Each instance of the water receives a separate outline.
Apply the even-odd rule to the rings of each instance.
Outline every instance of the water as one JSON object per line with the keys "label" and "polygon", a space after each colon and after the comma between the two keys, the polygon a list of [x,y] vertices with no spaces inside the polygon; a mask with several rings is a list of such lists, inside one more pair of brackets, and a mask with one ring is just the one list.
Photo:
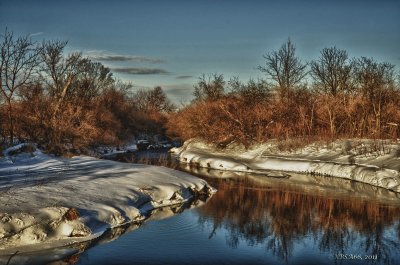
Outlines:
{"label": "water", "polygon": [[[364,184],[329,178],[295,175],[285,179],[220,171],[215,171],[185,168],[193,173],[205,179],[219,191],[206,202],[200,202],[201,206],[183,210],[194,205],[165,209],[156,213],[146,222],[112,230],[99,240],[74,247],[75,253],[67,257],[60,255],[62,264],[232,264],[400,264],[400,195]],[[164,216],[173,212],[177,214],[169,218],[157,220],[157,216]],[[52,260],[57,260],[57,256],[53,256]]]}
{"label": "water", "polygon": [[207,220],[199,219],[199,215],[197,211],[186,211],[184,213],[162,221],[155,221],[147,223],[138,230],[132,233],[123,236],[118,240],[107,245],[101,245],[86,252],[81,256],[79,264],[240,264],[244,261],[254,264],[263,264],[264,261],[271,260],[266,253],[263,252],[261,246],[255,248],[245,245],[239,247],[233,248],[226,246],[226,236],[224,232],[220,231],[213,233],[213,225],[211,220]]}
{"label": "water", "polygon": [[185,211],[170,218],[146,222],[135,231],[122,235],[118,240],[91,248],[80,255],[77,264],[400,264],[400,207],[398,195],[387,191],[358,183],[341,181],[342,191],[332,188],[338,185],[329,178],[318,178],[319,185],[306,185],[292,180],[271,178],[262,176],[213,171],[194,172],[206,179],[209,183],[218,189],[217,193],[202,206]]}

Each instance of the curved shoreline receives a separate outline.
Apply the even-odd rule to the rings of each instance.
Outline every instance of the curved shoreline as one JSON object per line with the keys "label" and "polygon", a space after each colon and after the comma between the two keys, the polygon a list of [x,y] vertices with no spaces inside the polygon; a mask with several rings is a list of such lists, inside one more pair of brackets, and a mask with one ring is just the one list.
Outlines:
{"label": "curved shoreline", "polygon": [[155,209],[186,203],[203,195],[209,196],[216,191],[205,181],[184,172],[162,167],[123,163],[83,156],[74,157],[70,159],[52,157],[37,150],[31,154],[20,154],[11,158],[7,156],[0,159],[0,227],[0,249],[2,253],[13,254],[17,249],[21,252],[27,252],[37,249],[50,248],[91,240],[100,236],[109,229],[137,221],[141,221],[148,218],[148,214]]}
{"label": "curved shoreline", "polygon": [[[210,144],[207,144],[200,140],[188,140],[182,147],[172,149],[171,153],[177,156],[180,162],[195,165],[200,167],[207,168],[240,172],[259,173],[269,170],[310,174],[334,177],[352,180],[368,184],[400,193],[400,158],[396,157],[396,154],[387,154],[366,159],[362,157],[360,158],[349,152],[349,154],[342,154],[340,148],[327,149],[326,147],[315,145],[307,146],[301,151],[283,152],[277,151],[275,143],[261,144],[246,150],[238,146],[234,146],[224,150],[219,149]],[[339,142],[335,144],[340,147],[343,143]]]}

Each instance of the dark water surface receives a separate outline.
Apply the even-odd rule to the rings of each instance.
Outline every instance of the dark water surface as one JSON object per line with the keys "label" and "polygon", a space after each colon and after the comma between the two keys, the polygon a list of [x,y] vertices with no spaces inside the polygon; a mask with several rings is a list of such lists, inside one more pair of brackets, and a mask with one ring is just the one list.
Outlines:
{"label": "dark water surface", "polygon": [[400,210],[399,195],[367,185],[341,180],[341,189],[337,189],[338,183],[329,178],[320,178],[318,187],[313,183],[309,185],[299,184],[294,181],[269,177],[213,171],[193,172],[205,179],[219,191],[203,205],[193,209],[187,210],[165,219],[148,221],[133,232],[123,234],[120,238],[110,243],[98,245],[75,257],[78,264],[400,264]]}
{"label": "dark water surface", "polygon": [[75,249],[76,253],[66,258],[65,255],[53,256],[50,260],[60,260],[50,264],[235,264],[400,264],[400,195],[364,184],[329,178],[299,175],[281,178],[208,170],[184,168],[192,173],[203,178],[219,191],[205,202],[196,202],[196,207],[189,205],[159,210],[146,222],[112,230],[98,241],[85,244]]}

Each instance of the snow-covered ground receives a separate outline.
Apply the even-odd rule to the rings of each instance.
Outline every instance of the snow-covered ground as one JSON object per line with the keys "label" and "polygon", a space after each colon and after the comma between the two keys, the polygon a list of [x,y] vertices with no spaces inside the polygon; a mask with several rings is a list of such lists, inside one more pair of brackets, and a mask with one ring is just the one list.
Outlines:
{"label": "snow-covered ground", "polygon": [[242,172],[262,173],[267,170],[281,171],[282,176],[287,172],[293,172],[335,177],[353,180],[369,184],[397,192],[400,192],[400,143],[368,140],[342,140],[330,143],[317,142],[289,151],[281,151],[278,142],[272,141],[268,143],[256,145],[246,149],[238,145],[232,145],[222,149],[197,139],[188,140],[181,148],[173,148],[170,152],[178,157],[181,162],[205,168]]}
{"label": "snow-covered ground", "polygon": [[205,181],[185,173],[167,168],[135,164],[122,163],[85,156],[78,156],[71,158],[57,158],[43,153],[39,150],[29,153],[9,154],[13,150],[18,150],[22,145],[4,151],[5,156],[0,157],[0,250],[1,254],[13,253],[17,250],[22,251],[29,251],[58,246],[89,240],[98,237],[109,228],[117,227],[130,222],[146,218],[149,212],[157,208],[179,204],[183,203],[202,193],[212,194],[214,190]]}

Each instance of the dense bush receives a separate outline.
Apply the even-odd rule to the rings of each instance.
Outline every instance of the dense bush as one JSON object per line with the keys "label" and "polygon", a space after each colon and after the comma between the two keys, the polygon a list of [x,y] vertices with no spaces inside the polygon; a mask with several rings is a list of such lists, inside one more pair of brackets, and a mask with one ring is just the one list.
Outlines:
{"label": "dense bush", "polygon": [[[400,85],[395,82],[395,66],[385,62],[377,62],[373,59],[365,57],[350,59],[346,51],[333,47],[323,49],[319,58],[307,64],[296,56],[294,44],[289,39],[279,50],[264,55],[265,66],[259,66],[259,70],[267,74],[267,81],[250,81],[245,85],[235,78],[226,83],[222,75],[201,76],[195,88],[195,100],[170,118],[168,126],[170,132],[179,135],[185,139],[198,137],[223,146],[234,141],[247,145],[256,142],[263,142],[272,138],[279,139],[299,138],[306,139],[334,138],[342,137],[383,138],[397,139],[400,135]],[[310,86],[306,81],[312,81]]]}
{"label": "dense bush", "polygon": [[[287,139],[295,137],[314,139],[334,139],[342,137],[397,139],[400,135],[400,89],[391,81],[383,81],[369,90],[376,94],[372,97],[366,92],[365,83],[354,83],[358,86],[349,91],[335,91],[335,93],[323,93],[314,87],[303,86],[287,89],[283,98],[279,87],[268,85],[264,82],[258,81],[259,89],[254,91],[254,81],[250,80],[248,84],[239,84],[240,89],[219,89],[227,92],[217,98],[205,98],[194,101],[170,117],[168,124],[169,132],[180,136],[184,139],[199,137],[216,144],[223,146],[231,142],[238,142],[247,146],[256,142],[264,142],[270,139]],[[271,91],[260,95],[260,83],[264,86],[261,91]]]}
{"label": "dense bush", "polygon": [[12,33],[6,31],[0,42],[0,139],[5,144],[12,145],[17,141],[29,141],[37,143],[48,151],[57,154],[63,154],[67,152],[77,152],[101,145],[118,145],[131,140],[135,134],[144,133],[156,133],[162,131],[168,112],[172,111],[174,107],[166,97],[164,92],[160,87],[132,94],[131,85],[116,81],[109,69],[101,64],[76,53],[64,55],[65,42],[46,42],[40,45],[34,43],[27,37],[22,37],[15,39]]}
{"label": "dense bush", "polygon": [[388,138],[400,138],[400,86],[395,81],[395,67],[391,64],[364,57],[350,60],[346,51],[335,47],[322,49],[319,59],[306,64],[296,56],[294,44],[289,40],[277,51],[264,56],[266,63],[258,68],[267,75],[267,79],[253,80],[243,84],[237,77],[225,82],[222,74],[202,75],[194,88],[194,98],[192,102],[178,110],[168,99],[161,87],[132,93],[130,85],[117,82],[108,68],[77,53],[64,55],[65,42],[46,42],[41,44],[33,43],[28,37],[14,38],[13,34],[6,31],[0,43],[0,140],[14,145],[14,139],[36,142],[51,152],[58,154],[104,145],[117,145],[130,140],[134,134],[164,134],[185,139],[199,137],[223,147],[232,142],[239,142],[246,146],[271,139],[283,139],[298,138],[305,139],[349,137]]}

